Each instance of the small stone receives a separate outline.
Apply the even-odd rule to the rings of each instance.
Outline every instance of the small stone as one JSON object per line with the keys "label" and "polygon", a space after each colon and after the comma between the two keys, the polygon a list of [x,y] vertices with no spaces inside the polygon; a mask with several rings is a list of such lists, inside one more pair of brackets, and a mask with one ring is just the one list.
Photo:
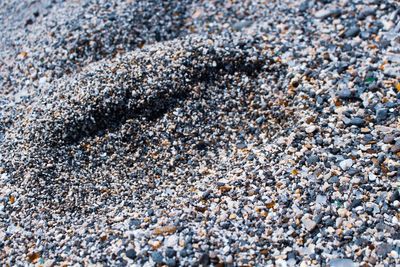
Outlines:
{"label": "small stone", "polygon": [[337,17],[341,15],[341,9],[337,8],[332,8],[330,9],[323,9],[316,12],[314,16],[318,19],[325,19],[329,17]]}
{"label": "small stone", "polygon": [[125,252],[126,256],[127,257],[133,260],[136,258],[136,253],[134,249],[129,249]]}
{"label": "small stone", "polygon": [[302,220],[303,226],[306,230],[310,232],[311,231],[315,228],[317,224],[312,220],[306,217],[303,217]]}
{"label": "small stone", "polygon": [[245,143],[239,143],[235,146],[239,149],[243,149],[247,148],[247,144]]}
{"label": "small stone", "polygon": [[203,253],[201,257],[200,258],[200,264],[203,266],[209,266],[210,264],[210,258],[208,254],[207,253]]}
{"label": "small stone", "polygon": [[239,31],[245,28],[247,28],[252,25],[252,21],[248,20],[242,20],[244,21],[240,21],[236,23],[232,26],[235,30]]}
{"label": "small stone", "polygon": [[308,1],[305,1],[301,3],[299,7],[299,11],[302,12],[303,12],[307,11],[308,7]]}
{"label": "small stone", "polygon": [[361,205],[362,205],[362,200],[360,199],[356,199],[354,200],[353,200],[349,207],[351,209],[353,209]]}
{"label": "small stone", "polygon": [[318,128],[314,125],[312,125],[308,127],[304,130],[308,133],[312,133],[316,131],[317,129]]}
{"label": "small stone", "polygon": [[394,258],[394,259],[398,259],[399,257],[398,252],[394,250],[393,249],[390,253],[390,256]]}
{"label": "small stone", "polygon": [[327,200],[327,197],[323,195],[317,195],[316,199],[316,203],[318,204],[325,205]]}
{"label": "small stone", "polygon": [[345,171],[349,169],[351,166],[352,168],[353,162],[353,160],[351,159],[347,159],[342,161],[339,163],[340,168]]}
{"label": "small stone", "polygon": [[263,116],[261,116],[257,118],[256,121],[257,124],[261,124],[265,121],[265,117]]}
{"label": "small stone", "polygon": [[338,97],[341,99],[346,100],[351,98],[352,96],[352,94],[350,90],[348,89],[344,89],[340,91],[339,90]]}
{"label": "small stone", "polygon": [[349,125],[352,125],[360,127],[364,126],[365,122],[364,119],[363,119],[359,117],[355,117],[350,120]]}
{"label": "small stone", "polygon": [[387,254],[388,254],[392,251],[393,247],[391,244],[390,244],[385,243],[381,244],[376,247],[376,251],[377,255],[382,256],[387,256]]}
{"label": "small stone", "polygon": [[308,157],[307,160],[307,164],[309,165],[313,165],[319,162],[320,159],[319,158],[317,155],[312,155]]}
{"label": "small stone", "polygon": [[177,253],[173,248],[169,247],[168,247],[165,252],[166,257],[171,258],[175,257]]}
{"label": "small stone", "polygon": [[357,18],[360,20],[363,20],[367,17],[375,14],[376,10],[375,9],[370,7],[367,7],[363,9],[360,13]]}
{"label": "small stone", "polygon": [[381,108],[376,111],[376,120],[377,122],[381,122],[385,120],[388,116],[388,112],[386,108]]}
{"label": "small stone", "polygon": [[360,33],[360,28],[357,26],[353,26],[351,27],[345,31],[344,35],[346,38],[350,38],[355,37]]}
{"label": "small stone", "polygon": [[157,251],[153,252],[152,251],[151,256],[152,260],[156,263],[162,263],[163,261],[163,257],[161,253]]}
{"label": "small stone", "polygon": [[386,135],[385,135],[383,139],[383,142],[386,144],[390,144],[394,143],[395,140],[395,136],[390,134]]}
{"label": "small stone", "polygon": [[337,210],[339,216],[342,217],[346,217],[348,213],[348,210],[344,208],[339,208],[338,211]]}
{"label": "small stone", "polygon": [[330,262],[330,266],[333,267],[356,267],[356,264],[350,259],[332,259]]}
{"label": "small stone", "polygon": [[171,234],[175,232],[177,228],[174,226],[170,225],[170,226],[159,227],[159,228],[154,229],[154,234],[157,235],[167,234]]}
{"label": "small stone", "polygon": [[148,216],[154,216],[154,214],[155,214],[153,209],[149,209],[147,212]]}
{"label": "small stone", "polygon": [[376,175],[372,173],[369,173],[368,175],[369,181],[375,181],[376,179]]}
{"label": "small stone", "polygon": [[333,177],[329,178],[328,183],[333,184],[335,184],[339,182],[339,177],[337,176],[331,176]]}
{"label": "small stone", "polygon": [[229,264],[233,263],[233,256],[231,255],[229,255],[227,256],[225,261],[227,261],[225,262]]}
{"label": "small stone", "polygon": [[348,174],[352,176],[354,176],[354,175],[359,173],[360,171],[360,170],[355,168],[351,168],[348,170]]}
{"label": "small stone", "polygon": [[177,245],[178,241],[178,237],[176,235],[172,235],[168,237],[167,237],[164,242],[164,245],[167,247],[175,247],[173,246]]}
{"label": "small stone", "polygon": [[400,193],[398,189],[395,189],[393,193],[391,194],[390,201],[393,202],[397,200],[400,200]]}
{"label": "small stone", "polygon": [[371,34],[367,31],[361,31],[360,36],[363,40],[368,40],[371,36]]}
{"label": "small stone", "polygon": [[400,144],[397,144],[396,142],[396,144],[392,146],[390,150],[392,153],[396,153],[400,152]]}

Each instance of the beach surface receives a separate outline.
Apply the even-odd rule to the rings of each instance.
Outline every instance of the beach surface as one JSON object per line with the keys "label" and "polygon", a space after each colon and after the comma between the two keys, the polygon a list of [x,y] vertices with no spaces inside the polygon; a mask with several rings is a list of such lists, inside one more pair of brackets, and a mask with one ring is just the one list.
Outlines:
{"label": "beach surface", "polygon": [[0,266],[51,266],[90,265],[121,266],[399,266],[400,260],[400,3],[393,0],[339,1],[249,1],[101,1],[2,0],[0,4]]}

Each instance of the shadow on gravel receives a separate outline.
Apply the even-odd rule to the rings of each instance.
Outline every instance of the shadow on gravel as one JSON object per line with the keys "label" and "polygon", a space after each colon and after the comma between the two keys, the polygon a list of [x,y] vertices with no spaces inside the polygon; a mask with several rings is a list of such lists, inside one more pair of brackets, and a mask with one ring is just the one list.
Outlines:
{"label": "shadow on gravel", "polygon": [[[255,77],[262,69],[264,62],[245,63],[243,58],[234,60],[218,58],[216,67],[208,67],[204,69],[194,70],[190,78],[190,82],[185,82],[171,94],[166,92],[168,91],[163,88],[156,89],[159,93],[142,104],[137,107],[132,108],[130,101],[135,98],[131,95],[134,89],[127,91],[122,105],[113,106],[113,105],[108,106],[94,110],[84,116],[91,119],[73,124],[66,128],[63,133],[54,133],[58,136],[65,135],[63,139],[64,144],[72,144],[77,143],[86,138],[93,138],[106,132],[112,132],[116,130],[129,119],[144,118],[149,121],[153,121],[161,117],[167,112],[177,106],[179,102],[190,97],[191,93],[191,87],[199,83],[212,84],[218,79],[227,74],[241,73]],[[140,84],[140,81],[135,82]]]}
{"label": "shadow on gravel", "polygon": [[[242,100],[259,94],[256,81],[261,77],[275,77],[271,82],[286,76],[285,67],[269,58],[261,55],[255,56],[242,49],[220,52],[212,51],[209,46],[204,51],[201,45],[198,49],[193,49],[186,55],[185,47],[180,51],[169,54],[166,61],[162,55],[152,61],[147,59],[152,55],[143,53],[136,58],[125,60],[120,65],[110,64],[99,70],[79,76],[77,81],[73,80],[56,88],[57,92],[50,101],[56,102],[47,110],[37,109],[36,120],[26,127],[30,158],[18,167],[15,183],[24,185],[25,190],[36,192],[32,203],[46,203],[46,206],[59,212],[83,211],[92,206],[93,195],[102,199],[108,196],[102,192],[113,184],[124,184],[132,178],[126,177],[126,171],[132,163],[128,160],[115,162],[106,155],[104,161],[101,155],[111,148],[115,154],[128,152],[134,154],[136,150],[148,150],[142,145],[152,142],[144,131],[158,123],[162,117],[186,102],[206,101],[197,95],[196,88],[200,86],[204,89],[208,99],[212,104],[208,109],[235,116],[235,112],[247,112],[245,121],[235,120],[243,131],[254,131],[246,126],[258,106],[250,107],[250,100]],[[274,108],[266,113],[266,120],[271,120],[271,125],[266,126],[271,132],[281,131],[286,121],[284,112]],[[234,91],[242,91],[238,99],[223,98],[213,101],[213,89],[220,90],[217,94],[224,94],[226,87],[240,87],[242,77],[251,81],[251,88],[228,89]],[[210,122],[206,111],[200,111],[204,116],[201,125],[209,129],[220,126],[224,129],[226,122],[214,120]],[[120,173],[116,177],[110,176],[99,178],[104,167],[112,169],[117,165]],[[233,101],[236,109],[225,105],[221,110],[220,101]],[[178,133],[175,137],[177,142],[184,142],[185,137]],[[155,163],[146,163],[148,169],[143,172],[151,171]],[[120,134],[123,128],[134,129],[129,133]],[[90,152],[84,151],[89,143],[94,149]],[[141,72],[146,64],[150,67],[145,72]],[[273,99],[265,108],[275,105]],[[92,85],[92,81],[99,86],[98,90]],[[118,152],[121,147],[126,152]],[[113,70],[118,65],[119,70]],[[25,170],[30,170],[28,176]]]}

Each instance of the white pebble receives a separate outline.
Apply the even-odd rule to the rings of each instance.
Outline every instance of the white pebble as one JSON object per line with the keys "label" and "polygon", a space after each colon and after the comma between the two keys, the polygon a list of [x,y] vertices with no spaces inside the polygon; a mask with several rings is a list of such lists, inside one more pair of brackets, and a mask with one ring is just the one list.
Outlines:
{"label": "white pebble", "polygon": [[347,159],[342,161],[339,163],[340,168],[345,171],[349,169],[351,166],[352,168],[353,162],[353,160],[351,159]]}

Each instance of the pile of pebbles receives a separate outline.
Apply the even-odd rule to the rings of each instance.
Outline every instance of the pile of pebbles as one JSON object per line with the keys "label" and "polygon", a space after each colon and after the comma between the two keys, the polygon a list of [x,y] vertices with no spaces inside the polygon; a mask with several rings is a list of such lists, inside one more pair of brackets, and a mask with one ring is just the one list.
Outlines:
{"label": "pile of pebbles", "polygon": [[216,1],[96,1],[25,1],[7,0],[0,3],[0,226],[0,258],[3,265],[56,265],[89,264],[153,266],[232,266],[265,265],[288,266],[394,266],[400,264],[400,4],[396,1]]}

